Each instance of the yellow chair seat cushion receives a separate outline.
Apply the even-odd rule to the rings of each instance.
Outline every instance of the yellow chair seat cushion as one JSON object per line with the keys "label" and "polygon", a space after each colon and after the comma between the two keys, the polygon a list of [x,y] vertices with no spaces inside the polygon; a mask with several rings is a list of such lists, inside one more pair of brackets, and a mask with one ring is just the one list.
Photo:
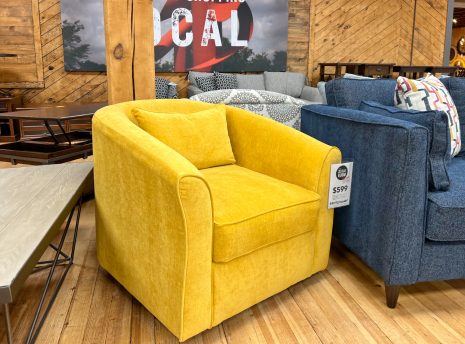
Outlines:
{"label": "yellow chair seat cushion", "polygon": [[203,111],[192,113],[160,113],[152,112],[137,108],[133,110],[133,114],[141,128],[168,146],[176,151],[193,164],[199,169],[236,163],[228,133],[226,117],[226,110],[224,105],[218,105]]}
{"label": "yellow chair seat cushion", "polygon": [[236,165],[230,165],[200,170],[209,185],[212,194],[214,214],[213,247],[213,262],[227,262],[256,250],[310,231],[314,228],[320,207],[320,196],[316,193],[303,188]]}

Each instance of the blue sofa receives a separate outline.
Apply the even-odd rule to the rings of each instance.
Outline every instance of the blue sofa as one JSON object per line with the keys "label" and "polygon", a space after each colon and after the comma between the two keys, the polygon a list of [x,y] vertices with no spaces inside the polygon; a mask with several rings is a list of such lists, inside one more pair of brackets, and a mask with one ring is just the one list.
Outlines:
{"label": "blue sofa", "polygon": [[[302,131],[317,139],[341,149],[344,159],[354,162],[351,205],[336,210],[333,235],[337,238],[383,278],[386,288],[386,300],[389,307],[395,308],[401,286],[423,281],[429,281],[465,278],[465,149],[456,157],[436,160],[431,141],[435,130],[411,121],[371,112],[358,110],[363,102],[372,101],[388,107],[394,106],[395,80],[361,80],[337,79],[326,84],[328,106],[318,105],[305,106],[302,110]],[[465,146],[465,78],[448,78],[443,80],[458,108],[461,124],[462,148]],[[432,179],[441,167],[440,173],[447,178],[447,185],[439,185],[435,190]]]}

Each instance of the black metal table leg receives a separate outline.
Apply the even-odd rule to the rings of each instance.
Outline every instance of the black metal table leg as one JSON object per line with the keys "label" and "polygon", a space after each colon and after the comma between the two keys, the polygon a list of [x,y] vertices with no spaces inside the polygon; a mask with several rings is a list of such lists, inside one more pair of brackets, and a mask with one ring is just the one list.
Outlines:
{"label": "black metal table leg", "polygon": [[56,137],[55,134],[50,126],[48,122],[48,120],[44,120],[44,123],[48,131],[56,144],[59,144],[59,142]]}
{"label": "black metal table leg", "polygon": [[72,145],[72,143],[69,137],[63,127],[60,121],[60,120],[57,119],[56,122],[58,125],[62,133],[63,133],[69,144],[70,145]]}
{"label": "black metal table leg", "polygon": [[[81,196],[78,203],[72,209],[67,220],[66,225],[60,240],[58,246],[52,245],[56,252],[53,260],[40,262],[38,264],[38,269],[41,269],[45,267],[50,267],[50,271],[43,291],[38,305],[36,309],[26,342],[27,344],[34,343],[56,298],[61,287],[70,268],[73,263],[76,242],[79,225],[82,203],[82,196]],[[65,269],[62,274],[54,289],[43,314],[39,319],[40,314],[54,274],[55,270],[58,265],[64,265]],[[75,224],[73,240],[71,252],[69,256],[62,252],[63,245],[67,234],[76,208],[77,208],[77,214]],[[64,256],[64,259],[59,259],[60,256]]]}

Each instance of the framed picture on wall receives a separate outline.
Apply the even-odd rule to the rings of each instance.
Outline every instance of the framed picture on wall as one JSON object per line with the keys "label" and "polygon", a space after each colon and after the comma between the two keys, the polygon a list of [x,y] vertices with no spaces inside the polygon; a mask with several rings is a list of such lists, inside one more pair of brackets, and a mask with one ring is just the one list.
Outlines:
{"label": "framed picture on wall", "polygon": [[[154,26],[154,42],[156,70],[160,72],[184,72],[192,70],[233,72],[256,71],[279,71],[286,70],[287,62],[288,20],[288,0],[248,0],[225,2],[217,0],[204,1],[182,0],[154,0],[153,10]],[[65,55],[65,70],[70,71],[105,71],[105,38],[103,20],[103,0],[62,0],[62,18],[63,40]]]}

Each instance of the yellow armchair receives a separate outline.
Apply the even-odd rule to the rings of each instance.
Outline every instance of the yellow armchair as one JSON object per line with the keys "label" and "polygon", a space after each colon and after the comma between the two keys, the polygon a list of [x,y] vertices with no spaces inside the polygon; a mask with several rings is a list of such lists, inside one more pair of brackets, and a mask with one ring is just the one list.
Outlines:
{"label": "yellow armchair", "polygon": [[339,150],[273,121],[237,108],[227,107],[228,130],[237,164],[200,170],[175,151],[138,127],[130,110],[137,108],[158,112],[196,112],[211,108],[211,104],[182,100],[149,100],[124,103],[103,108],[95,114],[93,122],[97,241],[97,253],[100,264],[172,332],[183,341],[327,267],[334,211],[327,209],[330,165],[341,160]]}

